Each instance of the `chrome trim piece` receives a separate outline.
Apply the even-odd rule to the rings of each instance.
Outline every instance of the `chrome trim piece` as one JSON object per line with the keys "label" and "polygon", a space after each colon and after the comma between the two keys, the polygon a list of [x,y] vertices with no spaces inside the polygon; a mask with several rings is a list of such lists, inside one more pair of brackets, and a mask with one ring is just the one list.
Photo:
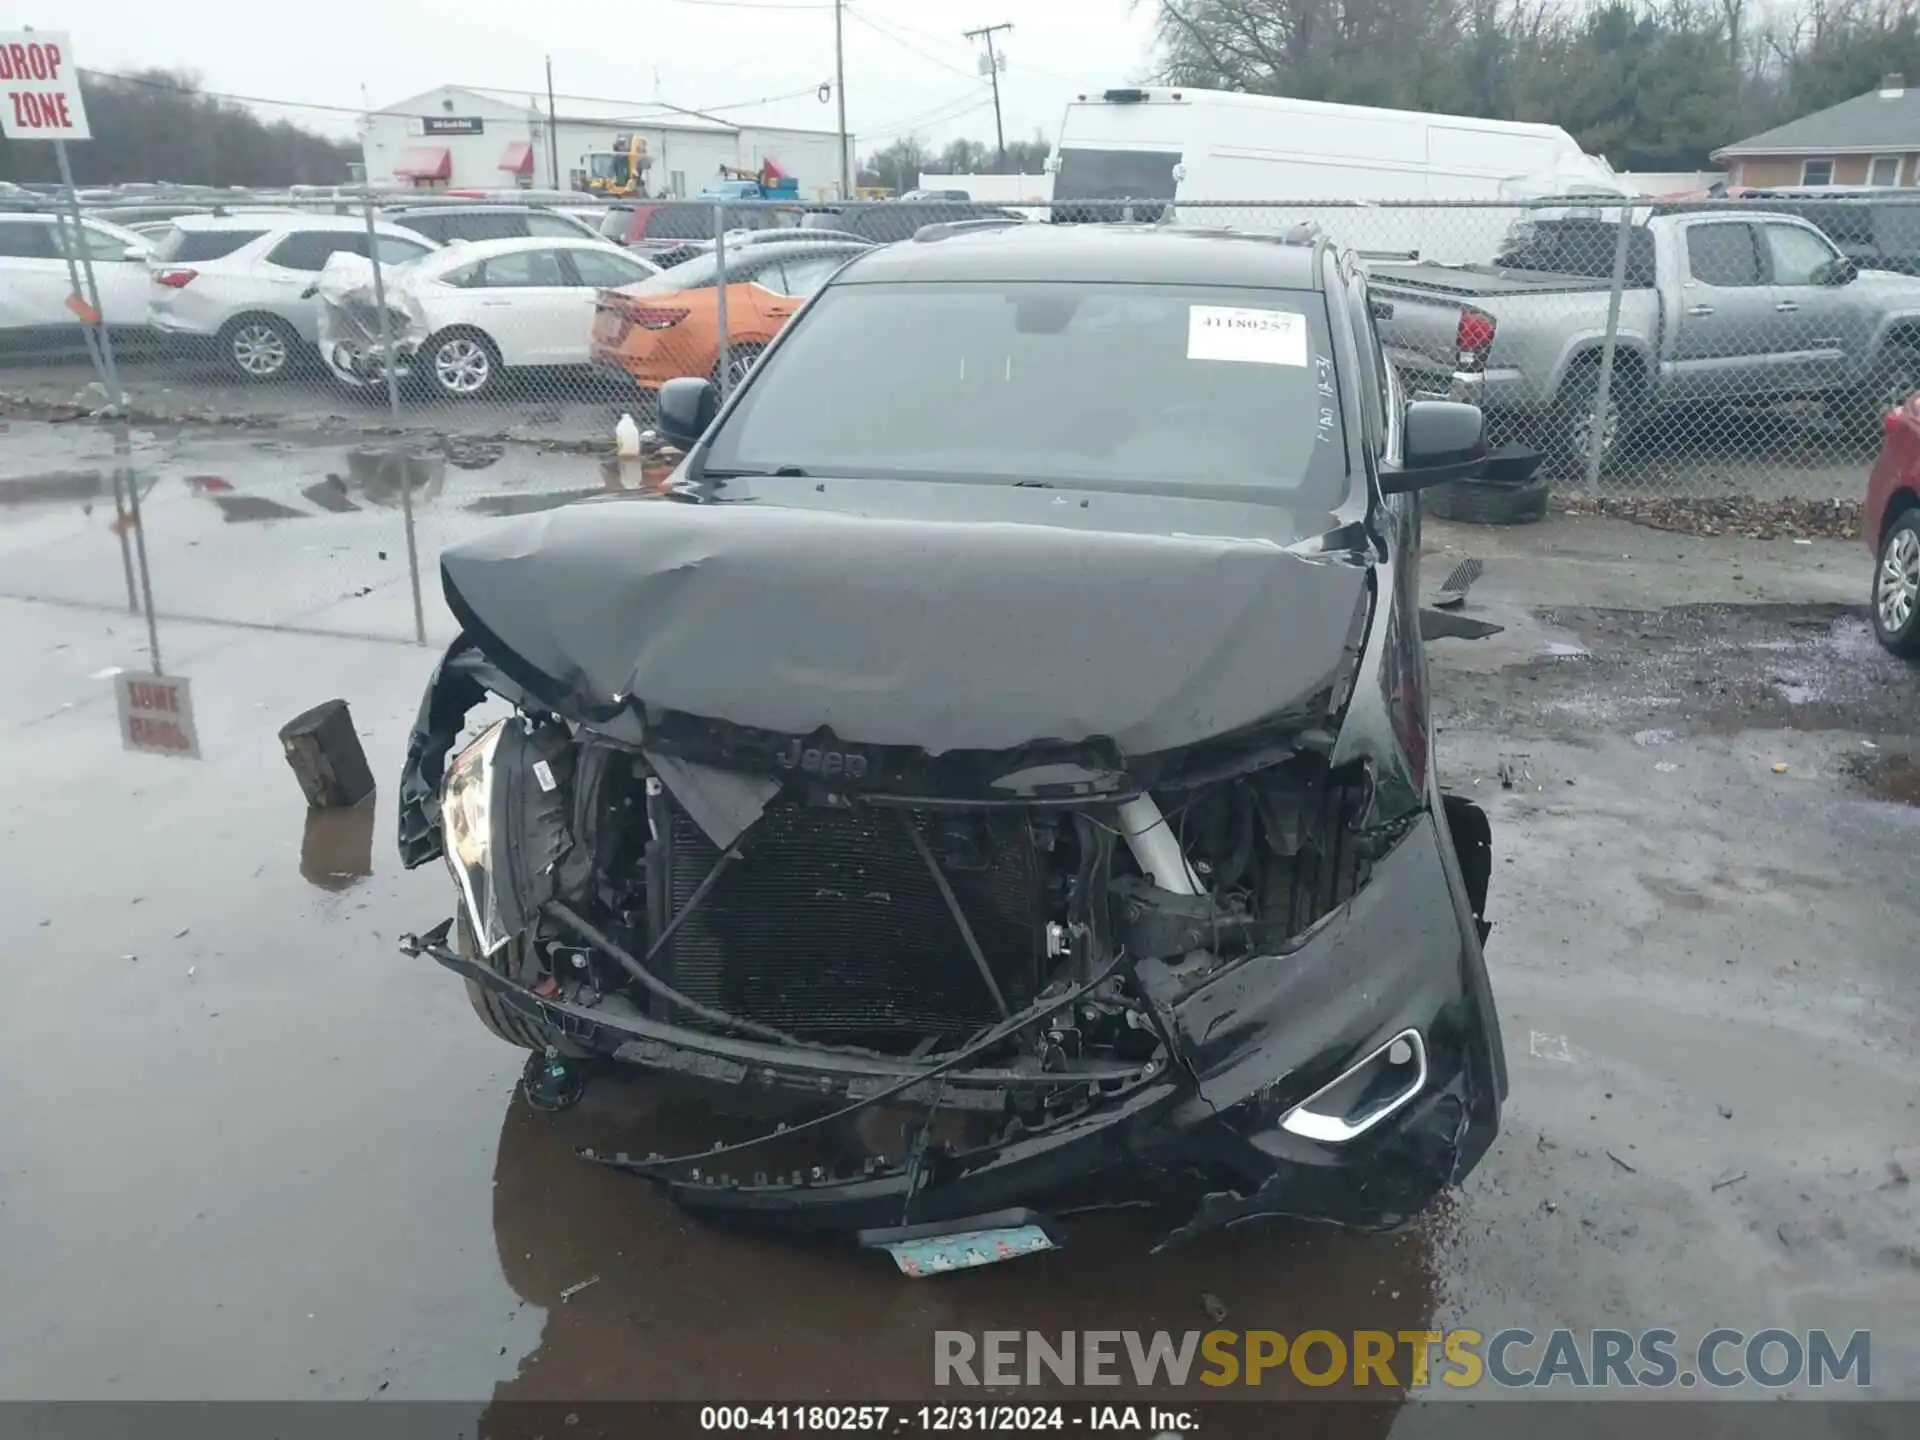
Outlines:
{"label": "chrome trim piece", "polygon": [[[1332,1144],[1346,1143],[1364,1134],[1406,1106],[1425,1089],[1428,1076],[1427,1052],[1423,1038],[1417,1028],[1409,1028],[1392,1037],[1287,1113],[1280,1122],[1282,1129],[1301,1137]],[[1404,1090],[1354,1123],[1342,1116],[1320,1113],[1313,1109],[1315,1103],[1396,1047],[1410,1044],[1416,1068],[1415,1078]]]}

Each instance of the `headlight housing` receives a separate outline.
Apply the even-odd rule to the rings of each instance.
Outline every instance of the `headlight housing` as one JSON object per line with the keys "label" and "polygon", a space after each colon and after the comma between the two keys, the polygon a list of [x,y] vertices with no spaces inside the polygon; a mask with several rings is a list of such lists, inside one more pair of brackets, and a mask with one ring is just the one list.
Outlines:
{"label": "headlight housing", "polygon": [[508,723],[505,719],[492,725],[454,758],[447,770],[440,798],[444,856],[463,897],[476,942],[483,956],[491,956],[505,944],[510,935],[502,920],[492,849],[496,754]]}

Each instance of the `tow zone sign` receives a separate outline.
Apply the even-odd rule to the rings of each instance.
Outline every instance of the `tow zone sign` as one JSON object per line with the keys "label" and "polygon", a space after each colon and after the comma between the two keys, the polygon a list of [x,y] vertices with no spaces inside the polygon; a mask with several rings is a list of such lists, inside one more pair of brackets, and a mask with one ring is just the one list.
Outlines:
{"label": "tow zone sign", "polygon": [[0,133],[10,140],[84,140],[91,139],[72,48],[66,32],[36,31],[0,32]]}

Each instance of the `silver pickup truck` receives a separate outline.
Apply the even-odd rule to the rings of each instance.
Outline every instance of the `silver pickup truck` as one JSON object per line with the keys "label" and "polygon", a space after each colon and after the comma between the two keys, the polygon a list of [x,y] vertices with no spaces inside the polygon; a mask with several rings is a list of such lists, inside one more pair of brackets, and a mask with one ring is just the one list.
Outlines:
{"label": "silver pickup truck", "polygon": [[[1656,207],[1637,212],[1629,237],[1614,370],[1602,434],[1603,457],[1611,454],[1637,420],[1670,407],[1762,405],[1788,398],[1818,398],[1851,417],[1874,418],[1920,387],[1920,278],[1856,268],[1816,227],[1792,216],[1754,211],[1663,213]],[[1564,466],[1584,462],[1591,442],[1618,233],[1617,217],[1557,216],[1518,224],[1492,265],[1370,264],[1380,336],[1409,393],[1473,401],[1484,409],[1494,438],[1534,443]]]}

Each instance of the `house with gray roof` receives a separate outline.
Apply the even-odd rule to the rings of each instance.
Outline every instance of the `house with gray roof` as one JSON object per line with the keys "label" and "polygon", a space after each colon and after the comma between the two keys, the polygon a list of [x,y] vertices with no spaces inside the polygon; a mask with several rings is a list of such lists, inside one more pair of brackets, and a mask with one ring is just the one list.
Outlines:
{"label": "house with gray roof", "polygon": [[1888,75],[1875,90],[1713,151],[1712,158],[1728,168],[1728,184],[1735,187],[1911,186],[1920,183],[1920,89],[1909,89],[1901,75]]}

